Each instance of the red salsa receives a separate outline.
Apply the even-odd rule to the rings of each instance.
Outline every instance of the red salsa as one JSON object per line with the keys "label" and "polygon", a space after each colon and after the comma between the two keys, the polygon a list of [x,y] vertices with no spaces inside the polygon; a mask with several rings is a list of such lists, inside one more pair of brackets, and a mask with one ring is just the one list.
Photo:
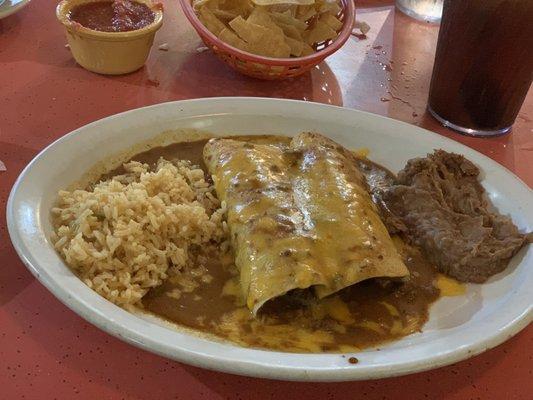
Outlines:
{"label": "red salsa", "polygon": [[155,18],[155,14],[147,5],[133,1],[127,0],[117,0],[113,1],[103,1],[86,3],[77,6],[72,9],[69,15],[70,20],[78,23],[84,27],[94,30],[106,32],[123,32],[137,30],[142,28],[152,23]]}

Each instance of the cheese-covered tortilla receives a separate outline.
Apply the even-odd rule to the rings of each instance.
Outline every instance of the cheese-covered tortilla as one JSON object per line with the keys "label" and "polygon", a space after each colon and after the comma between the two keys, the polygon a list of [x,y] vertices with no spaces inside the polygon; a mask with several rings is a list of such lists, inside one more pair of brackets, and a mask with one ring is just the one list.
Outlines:
{"label": "cheese-covered tortilla", "polygon": [[298,207],[311,217],[316,237],[315,250],[318,260],[317,266],[325,280],[315,288],[318,296],[323,297],[363,280],[376,277],[399,277],[408,275],[408,271],[400,257],[369,195],[363,175],[358,171],[354,154],[328,138],[316,133],[302,133],[292,140],[290,147],[301,155],[298,170],[293,179],[293,193]]}
{"label": "cheese-covered tortilla", "polygon": [[365,186],[364,180],[351,159],[351,153],[322,135],[303,133],[294,138],[289,146],[278,146],[218,138],[210,140],[204,148],[204,160],[213,178],[218,196],[226,205],[228,212],[227,221],[235,254],[235,262],[240,271],[241,286],[247,306],[255,313],[267,301],[293,290],[314,287],[318,296],[322,297],[368,278],[406,276],[408,272],[377,213]]}
{"label": "cheese-covered tortilla", "polygon": [[225,201],[228,212],[227,221],[235,254],[235,262],[240,271],[241,286],[247,306],[255,313],[267,300],[281,295],[294,288],[305,288],[321,283],[324,279],[310,262],[309,249],[313,246],[314,234],[303,214],[296,206],[291,188],[292,174],[288,171],[289,165],[295,157],[279,147],[224,139],[211,139],[204,148],[204,160],[214,180],[216,191],[221,201]]}

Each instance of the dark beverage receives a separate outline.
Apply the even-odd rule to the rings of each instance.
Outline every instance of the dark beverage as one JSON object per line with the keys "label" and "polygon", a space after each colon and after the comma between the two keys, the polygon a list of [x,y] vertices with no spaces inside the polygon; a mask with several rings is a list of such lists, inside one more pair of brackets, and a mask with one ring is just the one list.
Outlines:
{"label": "dark beverage", "polygon": [[488,136],[506,133],[514,122],[531,84],[533,71],[533,0],[445,0],[428,103],[429,112],[445,125],[471,135]]}

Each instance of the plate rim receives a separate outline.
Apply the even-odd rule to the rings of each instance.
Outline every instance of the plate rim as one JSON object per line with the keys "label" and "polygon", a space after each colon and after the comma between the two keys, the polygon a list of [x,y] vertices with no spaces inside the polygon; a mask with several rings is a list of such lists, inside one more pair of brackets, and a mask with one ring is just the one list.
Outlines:
{"label": "plate rim", "polygon": [[[330,105],[296,100],[249,97],[212,97],[196,99],[172,101],[129,110],[99,119],[76,129],[60,137],[38,153],[22,171],[11,189],[6,208],[6,220],[11,241],[19,257],[34,276],[57,298],[70,309],[95,326],[120,339],[148,351],[192,365],[209,369],[241,375],[274,379],[305,381],[339,381],[382,378],[402,375],[441,367],[473,356],[504,342],[524,328],[533,320],[531,307],[524,309],[506,324],[472,345],[459,347],[437,355],[433,355],[423,360],[416,360],[401,363],[392,370],[387,365],[367,366],[360,364],[347,368],[309,368],[304,365],[300,368],[277,365],[268,365],[255,361],[237,361],[225,360],[221,357],[174,346],[171,354],[156,340],[121,325],[116,321],[110,321],[108,317],[100,313],[84,301],[61,291],[61,287],[50,275],[41,273],[42,268],[27,247],[22,234],[17,228],[17,222],[15,216],[15,197],[27,174],[46,152],[66,140],[70,140],[106,120],[125,117],[129,114],[172,105],[180,112],[180,106],[197,103],[233,103],[237,104],[244,101],[249,105],[253,103],[290,103],[308,107],[329,108],[344,112],[364,115],[371,118],[385,120],[393,124],[406,126],[416,134],[432,135],[439,140],[472,153],[514,177],[518,184],[532,192],[525,182],[499,163],[469,147],[444,136],[401,121],[363,111]],[[200,116],[216,115],[214,110],[208,112],[209,105]],[[266,350],[245,349],[250,352],[265,352]],[[260,108],[256,107],[254,114],[262,114]],[[296,353],[300,359],[310,356]],[[266,351],[272,354],[288,354],[276,352]],[[288,118],[297,118],[293,114]],[[126,310],[118,309],[130,315]]]}

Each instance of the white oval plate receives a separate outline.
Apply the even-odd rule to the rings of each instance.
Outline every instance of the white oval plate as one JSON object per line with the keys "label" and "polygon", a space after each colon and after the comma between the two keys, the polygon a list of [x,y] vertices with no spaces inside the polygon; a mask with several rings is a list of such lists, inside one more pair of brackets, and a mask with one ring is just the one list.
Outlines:
{"label": "white oval plate", "polygon": [[219,134],[277,134],[293,135],[306,130],[318,131],[349,147],[369,147],[372,159],[397,172],[409,158],[423,155],[437,148],[460,153],[481,167],[485,175],[483,183],[495,205],[505,214],[509,214],[522,230],[532,231],[533,227],[533,204],[531,190],[514,175],[492,160],[462,145],[438,135],[405,123],[363,112],[319,104],[285,100],[250,98],[214,98],[166,103],[130,111],[97,121],[76,130],[58,140],[45,149],[26,167],[13,187],[7,206],[7,222],[12,241],[20,257],[33,274],[60,300],[78,314],[100,328],[136,346],[182,362],[206,368],[244,375],[290,380],[327,381],[379,378],[421,371],[459,361],[502,343],[527,325],[532,320],[533,286],[533,249],[529,246],[517,255],[508,269],[483,285],[468,285],[467,295],[441,299],[431,307],[430,319],[423,331],[382,347],[379,351],[369,349],[356,354],[359,364],[351,365],[340,354],[294,354],[250,349],[200,338],[172,327],[155,319],[131,314],[105,300],[87,287],[68,269],[54,250],[49,240],[50,231],[49,212],[58,190],[75,181],[98,161],[167,130],[182,128],[202,129]]}

